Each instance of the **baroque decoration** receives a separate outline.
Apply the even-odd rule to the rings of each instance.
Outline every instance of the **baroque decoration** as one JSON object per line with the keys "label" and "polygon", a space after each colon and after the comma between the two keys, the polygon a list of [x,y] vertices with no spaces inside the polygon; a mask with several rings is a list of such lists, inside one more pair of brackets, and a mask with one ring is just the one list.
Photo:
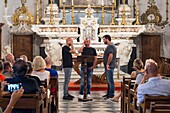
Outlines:
{"label": "baroque decoration", "polygon": [[12,21],[14,26],[16,26],[20,24],[22,22],[26,23],[28,26],[32,26],[30,25],[33,24],[34,20],[34,16],[31,14],[27,8],[27,6],[26,8],[24,3],[22,3],[22,7],[17,9],[13,15],[12,16]]}
{"label": "baroque decoration", "polygon": [[[165,21],[162,21],[162,17],[158,8],[155,4],[154,0],[151,4],[151,2],[149,2],[148,10],[147,8],[146,12],[141,15],[141,20],[142,24],[153,23],[155,23],[155,25],[160,26],[166,26],[164,25],[168,24],[168,18],[167,16]],[[168,13],[168,9],[167,8],[166,13]],[[168,5],[168,2],[165,4]]]}

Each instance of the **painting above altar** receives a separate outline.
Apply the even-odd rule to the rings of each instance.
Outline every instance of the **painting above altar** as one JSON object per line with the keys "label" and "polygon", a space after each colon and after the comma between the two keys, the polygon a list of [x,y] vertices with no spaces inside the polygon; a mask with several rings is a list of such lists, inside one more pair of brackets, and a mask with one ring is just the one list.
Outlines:
{"label": "painting above altar", "polygon": [[[87,7],[88,3],[89,4],[93,7],[97,7],[95,8],[103,6],[102,5],[102,0],[73,0],[74,3],[73,3],[75,7],[82,8]],[[107,7],[111,7],[112,5],[112,1],[114,0],[103,0],[104,5]],[[72,0],[65,0],[65,3],[66,7],[71,7],[72,3]],[[60,0],[60,5],[58,6],[63,7],[63,0]]]}

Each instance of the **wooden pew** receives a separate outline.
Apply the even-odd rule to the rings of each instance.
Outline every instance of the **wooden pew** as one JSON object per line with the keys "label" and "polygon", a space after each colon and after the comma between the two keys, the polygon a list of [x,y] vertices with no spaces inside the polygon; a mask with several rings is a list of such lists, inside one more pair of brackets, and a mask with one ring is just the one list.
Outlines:
{"label": "wooden pew", "polygon": [[129,95],[129,91],[131,87],[132,88],[134,83],[131,81],[136,79],[134,78],[127,78],[123,76],[123,82],[121,82],[121,112],[123,113],[127,113],[129,110],[129,105],[130,101],[129,103],[129,97],[128,99]]}
{"label": "wooden pew", "polygon": [[[147,113],[149,111],[152,113],[152,112],[155,113],[157,113],[152,111],[155,110],[159,110],[157,111],[161,110],[163,111],[161,113],[165,113],[163,112],[167,107],[167,111],[169,108],[169,106],[168,107],[165,105],[168,105],[170,105],[170,96],[153,96],[145,95],[144,99],[144,103],[140,104],[140,110],[139,108],[140,113]],[[154,107],[152,103],[154,102],[154,105],[157,107]],[[163,107],[158,107],[158,105],[160,105]]]}
{"label": "wooden pew", "polygon": [[130,89],[129,94],[129,113],[139,113],[139,111],[137,105],[137,96],[136,92],[132,89]]}
{"label": "wooden pew", "polygon": [[[35,109],[36,111],[36,113],[43,113],[43,108],[44,108],[43,104],[44,106],[43,97],[44,99],[46,95],[41,94],[37,93],[38,94],[23,94],[23,96],[19,99],[14,107],[15,110],[15,108],[18,109]],[[0,101],[0,106],[4,109],[6,108],[10,100],[11,96],[10,94],[8,95],[3,96],[1,103]]]}
{"label": "wooden pew", "polygon": [[149,113],[170,113],[170,104],[162,104],[161,102],[161,104],[153,102],[151,102],[150,107],[150,109],[147,109],[146,112]]}
{"label": "wooden pew", "polygon": [[56,109],[55,113],[58,113],[59,112],[58,99],[58,78],[55,77],[51,78],[50,79],[50,84],[51,88],[56,88],[54,90],[56,91],[52,93],[51,92],[52,99],[51,104],[56,105]]}
{"label": "wooden pew", "polygon": [[[45,113],[51,113],[51,99],[49,94],[50,93],[49,91],[50,91],[51,85],[49,84],[47,85],[47,79],[45,79],[45,81],[41,81],[41,82],[45,89],[46,98],[44,98],[44,109],[43,109],[43,112],[45,112]],[[48,92],[49,92],[49,93]]]}

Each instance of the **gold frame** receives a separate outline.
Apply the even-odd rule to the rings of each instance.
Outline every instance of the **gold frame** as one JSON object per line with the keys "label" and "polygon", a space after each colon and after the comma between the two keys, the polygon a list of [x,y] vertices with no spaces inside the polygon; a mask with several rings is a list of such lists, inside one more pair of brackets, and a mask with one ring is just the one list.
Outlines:
{"label": "gold frame", "polygon": [[[74,8],[87,8],[87,5],[89,4],[84,4],[86,5],[74,5]],[[63,0],[60,0],[59,3],[59,7],[62,8],[63,8]],[[96,6],[91,5],[91,8],[101,8],[101,5],[94,5]],[[72,4],[69,4],[69,5],[65,3],[65,8],[72,8]],[[104,6],[107,10],[107,8],[112,8],[112,4],[110,5],[106,5]]]}

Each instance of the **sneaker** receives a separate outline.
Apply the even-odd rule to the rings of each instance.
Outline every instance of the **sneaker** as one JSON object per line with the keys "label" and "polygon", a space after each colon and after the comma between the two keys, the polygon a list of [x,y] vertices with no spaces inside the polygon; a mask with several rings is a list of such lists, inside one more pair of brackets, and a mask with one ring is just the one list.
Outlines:
{"label": "sneaker", "polygon": [[84,95],[79,94],[78,99],[83,99]]}
{"label": "sneaker", "polygon": [[63,99],[66,100],[72,100],[74,99],[69,96],[63,96]]}
{"label": "sneaker", "polygon": [[69,97],[74,98],[75,98],[75,97],[69,94],[68,95]]}
{"label": "sneaker", "polygon": [[108,94],[104,95],[101,97],[108,97]]}
{"label": "sneaker", "polygon": [[92,99],[91,95],[89,94],[87,94],[87,99]]}

